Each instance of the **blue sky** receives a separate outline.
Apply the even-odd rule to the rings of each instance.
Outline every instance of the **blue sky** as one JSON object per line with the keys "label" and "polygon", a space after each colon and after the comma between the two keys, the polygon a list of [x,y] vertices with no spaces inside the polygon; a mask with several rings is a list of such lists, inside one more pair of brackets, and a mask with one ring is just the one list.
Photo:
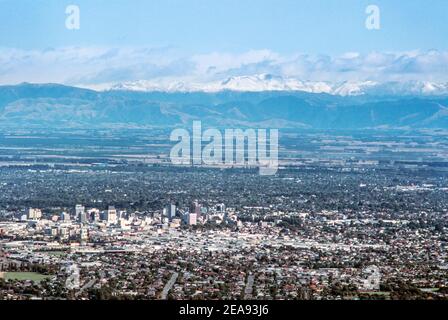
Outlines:
{"label": "blue sky", "polygon": [[[405,1],[383,0],[232,0],[85,0],[62,1],[58,0],[2,0],[0,4],[0,45],[27,49],[77,45],[98,45],[117,46],[121,45],[156,46],[175,46],[186,51],[196,52],[221,51],[242,51],[254,49],[269,49],[281,53],[300,52],[330,54],[352,51],[366,52],[371,50],[388,51],[401,51],[419,49],[447,49],[448,19],[448,0],[409,0]],[[369,31],[364,27],[365,9],[369,4],[376,4],[381,9],[382,29],[378,31]],[[78,4],[81,10],[81,28],[78,32],[65,29],[65,7],[70,4]]]}
{"label": "blue sky", "polygon": [[[302,56],[297,74],[292,71],[294,66],[289,66],[287,75],[320,79],[315,70],[300,74],[300,64],[317,63],[316,68],[320,70],[321,80],[334,76],[343,79],[345,75],[326,72],[319,67],[324,60],[329,65],[341,57],[352,57],[352,64],[341,67],[344,72],[369,61],[368,55],[372,53],[395,54],[395,62],[403,63],[403,56],[410,68],[402,71],[407,74],[421,69],[421,64],[432,58],[429,70],[425,70],[425,77],[436,78],[442,77],[431,73],[439,67],[432,60],[444,61],[448,47],[448,0],[409,0],[405,1],[385,0],[183,0],[38,0],[0,0],[0,61],[8,65],[1,67],[0,83],[26,81],[25,66],[29,67],[30,81],[86,82],[135,80],[139,77],[151,78],[164,77],[197,76],[199,69],[210,74],[210,70],[218,70],[220,75],[271,70],[265,66],[277,61],[272,71],[285,72],[279,65]],[[81,29],[75,31],[65,29],[65,7],[70,4],[78,5],[81,12]],[[369,30],[365,29],[366,7],[372,3],[381,9],[381,30]],[[39,64],[50,68],[51,57],[67,65],[65,78],[57,63],[46,78],[39,74]],[[110,70],[95,68],[78,70],[82,65],[94,58],[98,60],[102,58]],[[347,81],[357,77],[367,79],[371,76],[360,69],[357,74],[348,76]],[[227,67],[214,66],[213,56],[219,64],[223,59],[230,61]],[[136,72],[139,68],[138,64],[152,65],[145,72]],[[406,60],[420,54],[420,64]],[[391,56],[386,56],[389,70],[398,67],[390,65]],[[240,61],[240,65],[231,64],[232,59]],[[433,52],[438,51],[441,57],[434,58]],[[135,65],[125,61],[135,59]],[[346,53],[356,53],[360,56],[351,55]]]}

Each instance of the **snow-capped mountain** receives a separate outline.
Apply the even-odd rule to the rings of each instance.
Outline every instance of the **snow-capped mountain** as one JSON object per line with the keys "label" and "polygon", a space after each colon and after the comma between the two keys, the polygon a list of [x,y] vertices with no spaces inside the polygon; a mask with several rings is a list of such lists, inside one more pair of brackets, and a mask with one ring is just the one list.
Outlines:
{"label": "snow-capped mountain", "polygon": [[221,82],[209,85],[207,90],[214,91],[230,90],[233,91],[247,91],[251,92],[266,91],[301,91],[315,93],[330,93],[332,90],[331,86],[327,83],[323,82],[306,82],[291,78],[285,78],[268,74],[262,74],[260,75],[231,77]]}
{"label": "snow-capped mountain", "polygon": [[298,91],[312,93],[323,93],[342,96],[375,95],[448,95],[448,83],[439,83],[424,81],[390,82],[381,83],[373,81],[349,82],[336,83],[324,82],[302,81],[295,78],[276,76],[269,74],[259,74],[261,75],[240,76],[236,76],[228,78],[222,81],[215,81],[204,83],[200,83],[191,81],[180,81],[176,82],[166,81],[143,80],[116,84],[108,87],[109,90],[150,92],[154,91],[169,92],[218,92],[227,90],[241,92],[285,91]]}
{"label": "snow-capped mountain", "polygon": [[364,82],[344,82],[339,84],[333,85],[332,90],[329,94],[344,96],[356,96],[365,94],[369,92],[369,90],[370,90],[378,85],[378,83],[371,81],[366,81]]}
{"label": "snow-capped mountain", "polygon": [[110,87],[110,90],[118,90],[141,91],[149,92],[152,91],[178,92],[218,92],[226,90],[233,91],[259,92],[266,91],[301,91],[315,93],[330,93],[334,90],[328,83],[322,82],[306,82],[291,78],[285,78],[268,74],[250,76],[241,76],[231,77],[221,81],[215,81],[207,83],[183,82],[185,81],[175,82],[171,82],[163,81],[159,82],[144,80],[117,84]]}

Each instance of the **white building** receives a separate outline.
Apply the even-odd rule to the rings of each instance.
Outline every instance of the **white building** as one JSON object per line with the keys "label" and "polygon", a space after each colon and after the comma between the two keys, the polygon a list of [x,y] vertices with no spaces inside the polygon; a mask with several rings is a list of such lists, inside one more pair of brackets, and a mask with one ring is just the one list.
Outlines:
{"label": "white building", "polygon": [[60,220],[64,222],[68,222],[72,219],[70,219],[70,215],[68,213],[64,212],[62,212],[60,216]]}
{"label": "white building", "polygon": [[189,225],[196,225],[197,223],[197,217],[198,217],[196,213],[188,213],[186,216],[186,223]]}
{"label": "white building", "polygon": [[88,210],[88,220],[95,222],[101,221],[100,220],[100,210],[96,208],[91,208],[93,209]]}
{"label": "white building", "polygon": [[117,212],[114,206],[109,206],[108,210],[106,214],[106,219],[107,223],[112,224],[116,224],[118,221]]}
{"label": "white building", "polygon": [[42,213],[40,209],[30,208],[27,211],[27,218],[30,220],[36,220],[41,219],[42,215]]}

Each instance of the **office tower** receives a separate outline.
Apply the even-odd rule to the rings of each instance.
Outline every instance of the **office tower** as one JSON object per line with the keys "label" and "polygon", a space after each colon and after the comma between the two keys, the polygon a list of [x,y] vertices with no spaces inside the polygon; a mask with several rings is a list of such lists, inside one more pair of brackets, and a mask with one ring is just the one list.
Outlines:
{"label": "office tower", "polygon": [[100,221],[100,213],[99,209],[93,208],[89,210],[88,211],[88,219],[93,222],[97,222]]}
{"label": "office tower", "polygon": [[40,209],[30,208],[27,211],[27,218],[30,220],[36,220],[41,219],[42,215],[42,213]]}
{"label": "office tower", "polygon": [[164,209],[164,216],[168,217],[170,221],[174,218],[176,217],[176,206],[173,204],[168,204]]}
{"label": "office tower", "polygon": [[68,213],[64,212],[62,212],[60,216],[60,220],[64,222],[69,222],[70,220],[70,215]]}
{"label": "office tower", "polygon": [[187,224],[190,225],[196,225],[197,223],[197,218],[199,216],[195,213],[188,213],[187,218]]}
{"label": "office tower", "polygon": [[192,213],[196,214],[197,216],[201,215],[201,205],[196,201],[191,204],[189,212]]}
{"label": "office tower", "polygon": [[106,219],[107,223],[112,224],[116,224],[118,220],[117,217],[117,212],[114,206],[109,206],[108,210],[106,214]]}
{"label": "office tower", "polygon": [[75,207],[75,219],[78,221],[82,222],[86,222],[87,219],[85,211],[85,207],[83,205],[77,204]]}

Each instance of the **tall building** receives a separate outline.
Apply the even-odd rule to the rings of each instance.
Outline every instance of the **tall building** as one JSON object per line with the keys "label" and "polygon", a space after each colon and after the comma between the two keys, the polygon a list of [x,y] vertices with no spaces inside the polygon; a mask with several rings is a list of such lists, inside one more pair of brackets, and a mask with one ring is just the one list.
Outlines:
{"label": "tall building", "polygon": [[197,223],[197,219],[198,215],[195,213],[188,213],[187,215],[187,219],[186,223],[189,225],[196,225]]}
{"label": "tall building", "polygon": [[30,220],[37,220],[42,218],[42,213],[40,209],[30,208],[28,209],[27,210],[27,218]]}
{"label": "tall building", "polygon": [[167,205],[164,209],[164,214],[170,221],[176,217],[176,206],[173,204],[169,204],[171,205]]}
{"label": "tall building", "polygon": [[110,224],[116,224],[118,222],[117,213],[117,212],[114,206],[109,206],[109,207],[106,214],[106,221]]}
{"label": "tall building", "polygon": [[75,207],[75,217],[77,221],[82,222],[87,222],[87,216],[85,211],[85,207],[83,205],[77,204]]}
{"label": "tall building", "polygon": [[70,215],[68,213],[64,212],[62,212],[60,216],[60,220],[64,222],[69,222],[70,220]]}
{"label": "tall building", "polygon": [[192,213],[196,214],[197,216],[201,215],[201,205],[196,201],[194,202],[190,205],[190,207],[189,212]]}
{"label": "tall building", "polygon": [[100,221],[100,213],[99,209],[93,208],[89,210],[88,211],[88,219],[93,222],[97,222]]}

